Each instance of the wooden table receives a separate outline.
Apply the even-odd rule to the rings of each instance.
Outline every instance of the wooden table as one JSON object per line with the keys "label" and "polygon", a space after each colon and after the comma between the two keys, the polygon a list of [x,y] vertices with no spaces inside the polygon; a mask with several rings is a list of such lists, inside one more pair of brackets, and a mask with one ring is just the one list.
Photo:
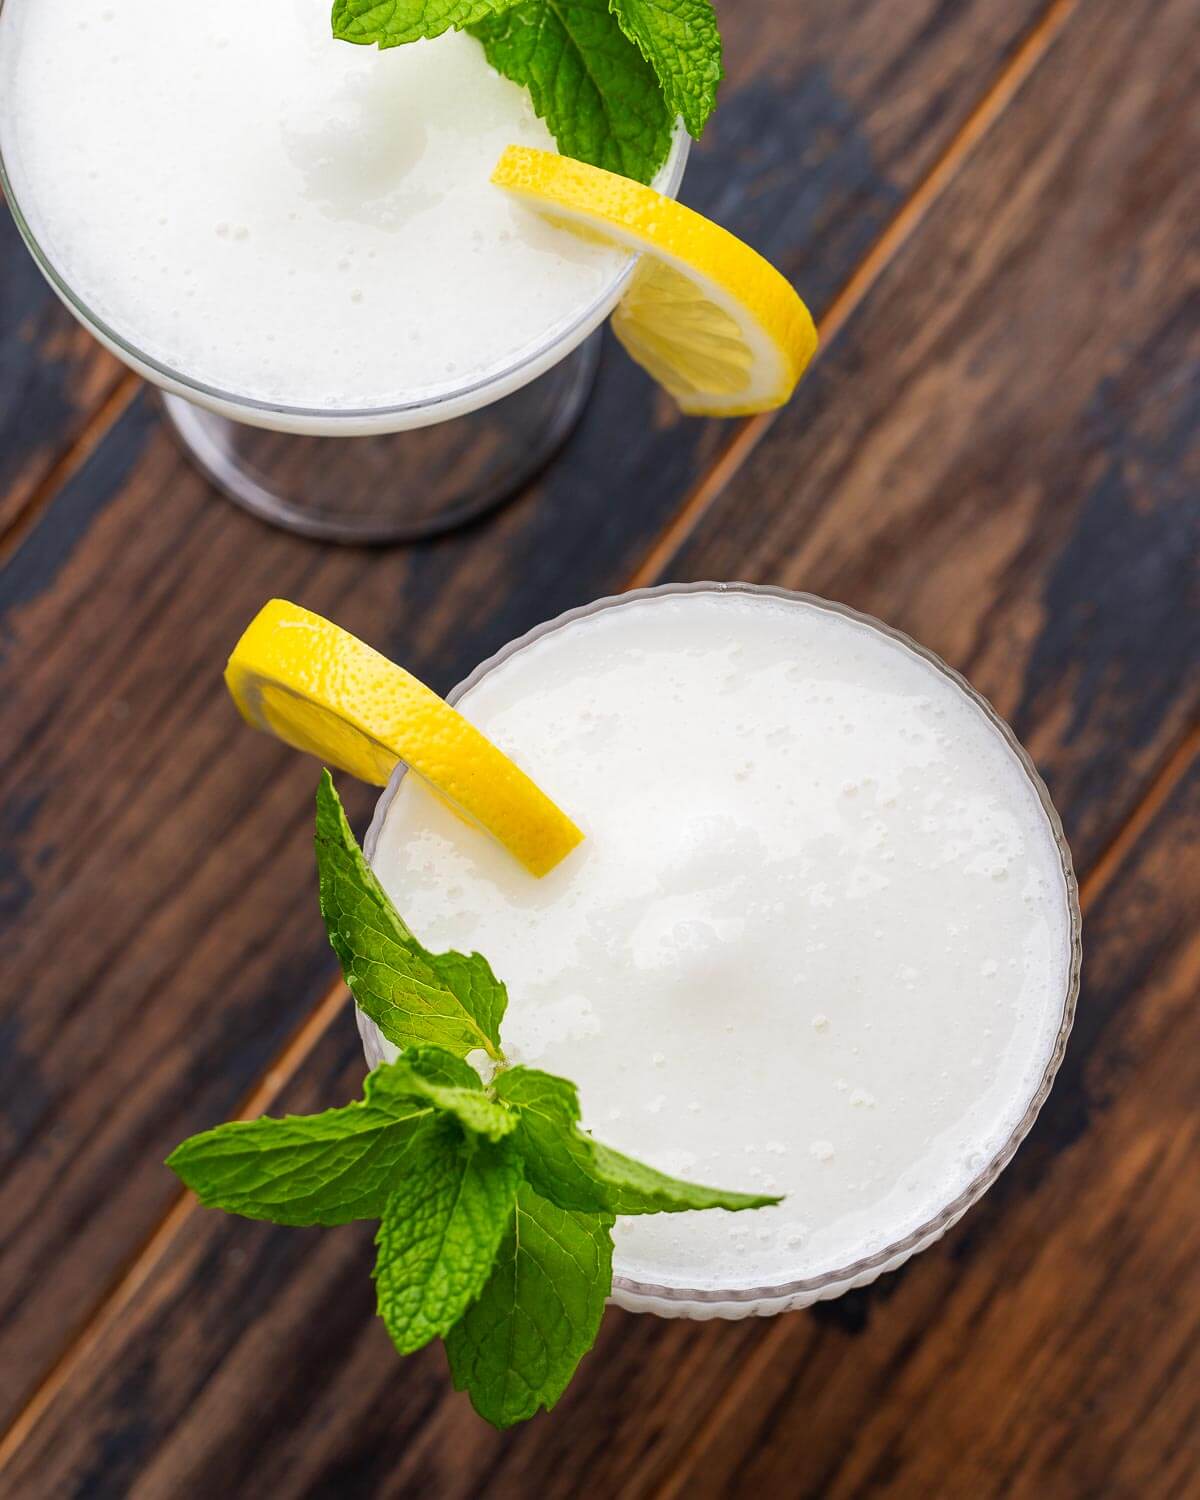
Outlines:
{"label": "wooden table", "polygon": [[[517,501],[482,524],[419,547],[377,552],[324,548],[265,528],[216,497],[171,446],[153,400],[58,309],[4,219],[0,300],[0,926],[4,939],[0,1069],[0,1458],[0,1491],[11,1496],[901,1496],[1175,1497],[1200,1494],[1200,798],[1198,548],[1200,541],[1200,0],[726,0],[729,83],[684,195],[767,251],[805,292],[822,322],[823,353],[797,399],[777,416],[731,425],[681,420],[610,344],[591,409],[558,462]],[[1085,986],[1064,1071],[1032,1136],[993,1192],[941,1244],[865,1292],[770,1322],[685,1323],[608,1312],[598,1346],[556,1412],[499,1437],[450,1392],[440,1349],[399,1362],[372,1313],[369,1230],[283,1231],[198,1210],[160,1161],[182,1136],[235,1114],[310,1110],[352,1097],[364,1064],[314,904],[310,763],[238,727],[218,670],[242,623],[276,592],[333,615],[446,689],[478,659],[540,619],[600,594],[667,577],[764,579],[840,598],[902,626],[968,674],[1014,724],[1048,779],[1074,848],[1085,911]],[[370,795],[349,798],[361,829]]]}

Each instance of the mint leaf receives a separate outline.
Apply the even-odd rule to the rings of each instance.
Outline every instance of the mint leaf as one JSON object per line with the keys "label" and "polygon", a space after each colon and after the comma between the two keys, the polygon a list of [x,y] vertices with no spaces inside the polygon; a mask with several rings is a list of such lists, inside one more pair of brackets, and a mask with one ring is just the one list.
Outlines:
{"label": "mint leaf", "polygon": [[335,0],[332,13],[332,25],[335,38],[358,44],[376,44],[381,48],[388,48],[425,38],[435,38],[449,29],[462,29],[490,14],[504,9],[513,0]]}
{"label": "mint leaf", "polygon": [[482,1092],[484,1087],[479,1074],[466,1060],[440,1047],[428,1045],[407,1049],[401,1058],[396,1059],[394,1063],[380,1067],[370,1076],[379,1078],[377,1087],[393,1089],[393,1081],[401,1076],[396,1065],[402,1062],[409,1069],[418,1073],[423,1081],[421,1087],[434,1084],[456,1089]]}
{"label": "mint leaf", "polygon": [[500,1061],[499,1046],[500,1027],[507,1005],[506,986],[496,978],[487,960],[476,951],[468,955],[451,950],[440,954],[432,954],[413,937],[410,945],[413,953],[425,963],[485,1032],[498,1050],[490,1055]]}
{"label": "mint leaf", "polygon": [[545,120],[563,154],[648,183],[667,157],[675,113],[667,108],[653,69],[610,13],[607,0],[522,0],[468,27],[483,44],[489,63],[502,74],[529,89],[536,112]]}
{"label": "mint leaf", "polygon": [[716,89],[723,76],[721,38],[711,0],[610,0],[611,8],[626,36],[635,43],[658,77],[669,112],[682,116],[689,134],[698,139],[716,104]]}
{"label": "mint leaf", "polygon": [[603,1186],[612,1211],[624,1215],[667,1213],[718,1208],[734,1212],[771,1206],[781,1201],[780,1195],[749,1194],[712,1188],[669,1176],[597,1142],[592,1142],[592,1169]]}
{"label": "mint leaf", "polygon": [[419,1162],[402,1177],[388,1201],[376,1236],[377,1256],[375,1271],[378,1310],[400,1354],[409,1353],[448,1331],[488,1281],[502,1239],[511,1222],[521,1174],[520,1157],[509,1140],[494,1144],[467,1139],[449,1121],[440,1122]]}
{"label": "mint leaf", "polygon": [[581,1114],[576,1087],[566,1080],[532,1068],[518,1067],[500,1072],[493,1083],[497,1096],[514,1107],[518,1123],[514,1139],[524,1158],[526,1177],[533,1189],[561,1208],[588,1213],[605,1213],[611,1211],[607,1193],[592,1171],[591,1140],[575,1127]]}
{"label": "mint leaf", "polygon": [[394,1095],[379,1086],[381,1068],[367,1078],[364,1100],[308,1117],[269,1118],[227,1123],[187,1139],[167,1158],[167,1163],[206,1206],[287,1225],[334,1225],[379,1216],[414,1153],[420,1153],[436,1118],[433,1105],[407,1095]]}
{"label": "mint leaf", "polygon": [[467,1131],[496,1142],[512,1132],[517,1124],[516,1116],[485,1093],[479,1077],[466,1062],[439,1048],[410,1048],[395,1061],[376,1070],[375,1097],[386,1095],[399,1101],[405,1098],[427,1101],[442,1113],[452,1116]]}
{"label": "mint leaf", "polygon": [[519,1067],[499,1072],[493,1086],[498,1097],[516,1108],[519,1120],[515,1139],[525,1158],[527,1178],[534,1189],[562,1208],[587,1212],[605,1211],[627,1215],[722,1208],[732,1212],[768,1206],[781,1201],[778,1197],[730,1192],[673,1178],[601,1144],[579,1128],[580,1109],[577,1090],[571,1082],[537,1070]]}
{"label": "mint leaf", "polygon": [[415,939],[368,866],[351,831],[328,770],[324,770],[318,787],[316,841],[321,911],[348,985],[359,1007],[376,1022],[384,1036],[400,1047],[429,1042],[461,1055],[480,1047],[500,1059],[499,1028],[507,1002],[506,992],[481,955],[430,954]]}
{"label": "mint leaf", "polygon": [[611,1282],[612,1216],[574,1213],[562,1210],[522,1184],[518,1191],[515,1210],[497,1254],[493,1271],[478,1298],[444,1337],[455,1389],[466,1390],[477,1412],[496,1427],[507,1428],[558,1402],[579,1362],[595,1341]]}

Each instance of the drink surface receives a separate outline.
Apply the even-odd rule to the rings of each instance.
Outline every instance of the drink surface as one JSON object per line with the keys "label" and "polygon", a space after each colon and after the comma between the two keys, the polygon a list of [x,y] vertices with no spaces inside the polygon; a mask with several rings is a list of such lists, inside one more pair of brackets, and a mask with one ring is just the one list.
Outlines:
{"label": "drink surface", "polygon": [[0,16],[0,142],[19,205],[52,264],[83,304],[134,348],[194,381],[255,401],[325,410],[392,406],[430,398],[497,374],[583,314],[610,287],[625,262],[621,253],[577,241],[509,202],[487,179],[509,142],[555,149],[523,90],[492,72],[477,41],[459,33],[382,52],[332,40],[328,0],[209,0],[186,11],[150,0],[4,0]]}
{"label": "drink surface", "polygon": [[937,668],[882,632],[813,605],[740,593],[657,597],[602,610],[545,636],[490,671],[459,704],[585,827],[586,843],[540,883],[407,776],[390,805],[373,857],[376,870],[423,943],[485,952],[510,992],[503,1034],[509,1059],[563,1074],[579,1084],[588,1127],[601,1139],[669,1172],[724,1187],[787,1193],[783,1205],[751,1214],[662,1215],[618,1222],[616,1274],[667,1286],[748,1289],[823,1274],[880,1251],[934,1218],[1002,1147],[1038,1088],[1059,1029],[1068,984],[1070,929],[1064,872],[1050,823],[1016,755],[978,705]]}

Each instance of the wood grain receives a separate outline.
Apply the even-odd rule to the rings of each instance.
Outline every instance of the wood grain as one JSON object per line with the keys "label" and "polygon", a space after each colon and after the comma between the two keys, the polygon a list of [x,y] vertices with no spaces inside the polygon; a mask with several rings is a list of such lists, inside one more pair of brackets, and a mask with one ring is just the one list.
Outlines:
{"label": "wood grain", "polygon": [[[146,398],[133,404],[44,510],[0,578],[0,701],[15,732],[0,748],[0,924],[6,947],[7,1043],[0,1061],[0,1322],[7,1353],[0,1365],[0,1420],[11,1418],[79,1333],[171,1203],[175,1185],[158,1164],[181,1135],[235,1111],[328,984],[331,962],[315,920],[308,811],[314,771],[283,750],[238,731],[217,671],[240,626],[269,594],[289,594],[366,634],[444,688],[478,659],[540,618],[621,584],[722,430],[669,417],[639,374],[614,358],[605,362],[595,402],[563,461],[541,485],[485,526],[398,554],[331,553],[268,531],[215,500],[162,434]],[[742,7],[729,15],[731,91],[689,181],[689,195],[773,249],[809,291],[818,310],[948,140],[1036,16],[1036,0],[892,4],[876,0],[833,12]]]}
{"label": "wood grain", "polygon": [[[1106,855],[1163,764],[1192,765],[1176,747],[1195,715],[1197,685],[1192,604],[1195,310],[1179,293],[1191,229],[1189,143],[1175,104],[1194,93],[1194,3],[1087,3],[827,357],[813,391],[785,416],[712,510],[676,572],[781,577],[880,611],[965,664],[1020,725],[1050,771],[1091,891],[1085,992],[1065,1071],[1033,1136],[993,1192],[944,1243],[874,1289],[772,1324],[667,1324],[610,1312],[599,1345],[555,1414],[501,1439],[448,1394],[438,1351],[398,1364],[371,1314],[367,1231],[303,1234],[196,1214],[64,1385],[15,1458],[9,1479],[57,1494],[438,1494],[900,1494],[1179,1495],[1200,1484],[1196,1432],[1197,1203],[1188,1167],[1196,1152],[1197,771],[1178,781],[1139,836]],[[263,805],[282,829],[300,779],[265,742],[209,768],[222,797]],[[347,1017],[320,1042],[279,1106],[308,1110],[352,1094],[363,1069]],[[436,616],[448,576],[461,600],[503,559],[427,578],[443,547],[415,554],[406,577],[433,615],[423,642],[435,666],[455,623]],[[300,863],[298,828],[245,885],[279,929],[273,949],[300,953],[306,940],[277,867]],[[331,558],[301,583],[346,593],[345,608],[370,620],[398,571]],[[513,511],[484,533],[500,551],[521,536]],[[218,571],[232,566],[217,529],[201,533]],[[294,569],[293,544],[274,538],[270,567]],[[1102,628],[1117,593],[1120,625]]]}
{"label": "wood grain", "polygon": [[814,589],[887,616],[965,671],[1025,738],[1060,802],[1068,807],[1072,848],[1087,865],[1140,798],[1144,775],[1194,720],[1200,689],[1195,559],[1200,549],[1200,286],[1197,259],[1200,55],[1190,43],[1200,11],[1188,0],[1166,5],[1093,3],[1082,8],[1036,76],[907,246],[813,374],[668,565],[675,578],[750,576]]}
{"label": "wood grain", "polygon": [[88,422],[120,379],[120,366],[75,323],[56,298],[21,243],[16,226],[0,198],[0,404],[0,542],[82,436]]}

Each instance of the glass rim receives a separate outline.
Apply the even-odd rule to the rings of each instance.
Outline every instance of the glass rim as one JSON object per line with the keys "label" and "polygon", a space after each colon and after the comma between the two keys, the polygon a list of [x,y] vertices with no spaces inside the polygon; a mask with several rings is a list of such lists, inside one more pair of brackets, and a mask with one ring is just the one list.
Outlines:
{"label": "glass rim", "polygon": [[[1062,823],[1041,774],[1012,729],[986,698],[959,672],[903,631],[867,613],[807,592],[744,582],[699,581],[656,585],[604,597],[566,611],[526,632],[483,660],[447,694],[447,701],[454,705],[493,669],[546,636],[596,612],[647,599],[697,593],[742,594],[804,604],[853,621],[886,636],[928,664],[968,696],[1011,750],[1030,784],[1045,817],[1059,857],[1069,926],[1067,979],[1059,1027],[1039,1081],[1015,1127],[961,1193],[915,1229],[871,1254],[814,1276],[758,1287],[689,1287],[648,1282],[613,1272],[613,1290],[641,1299],[683,1306],[690,1303],[710,1305],[810,1301],[870,1279],[934,1242],[983,1196],[1004,1170],[1031,1129],[1057,1076],[1074,1021],[1079,991],[1082,956],[1082,923],[1077,880]],[[408,767],[398,764],[379,798],[364,841],[364,855],[371,861],[388,809]]]}
{"label": "glass rim", "polygon": [[[224,389],[181,372],[144,351],[93,311],[59,270],[47,249],[39,241],[21,206],[0,140],[0,194],[5,198],[20,235],[40,271],[75,317],[125,362],[170,389],[201,402],[293,421],[363,423],[429,412],[470,400],[477,406],[487,404],[484,394],[493,386],[504,386],[527,371],[514,390],[544,372],[546,358],[562,344],[564,357],[596,327],[618,301],[636,267],[639,255],[628,252],[619,271],[601,292],[565,324],[557,325],[533,346],[527,346],[504,367],[466,383],[413,401],[359,407],[307,406],[267,401]],[[677,121],[668,155],[655,180],[655,189],[672,198],[676,197],[693,142],[681,121]],[[0,0],[0,18],[6,1]]]}

